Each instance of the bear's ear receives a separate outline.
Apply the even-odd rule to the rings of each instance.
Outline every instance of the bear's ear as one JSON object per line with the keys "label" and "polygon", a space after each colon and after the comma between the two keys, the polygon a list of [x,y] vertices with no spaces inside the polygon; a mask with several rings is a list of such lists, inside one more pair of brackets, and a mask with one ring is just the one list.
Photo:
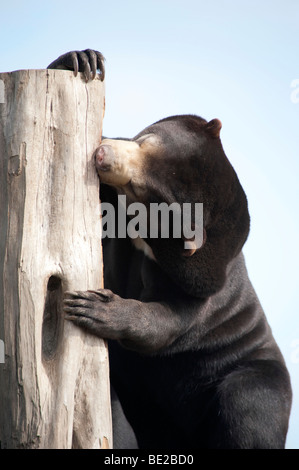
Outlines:
{"label": "bear's ear", "polygon": [[222,124],[220,120],[216,118],[210,121],[205,125],[205,129],[209,134],[210,136],[214,138],[218,138],[220,134],[220,131],[222,127]]}

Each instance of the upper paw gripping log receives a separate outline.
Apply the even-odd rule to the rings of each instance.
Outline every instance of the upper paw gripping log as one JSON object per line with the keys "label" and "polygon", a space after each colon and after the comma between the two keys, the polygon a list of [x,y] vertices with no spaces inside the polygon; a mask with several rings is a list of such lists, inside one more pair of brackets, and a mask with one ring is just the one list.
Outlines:
{"label": "upper paw gripping log", "polygon": [[50,64],[49,63],[48,69],[54,69],[73,70],[76,77],[79,72],[83,72],[86,81],[93,80],[96,76],[97,71],[99,71],[101,81],[103,81],[105,77],[104,56],[99,52],[91,49],[87,49],[83,51],[71,51],[67,53],[60,56]]}

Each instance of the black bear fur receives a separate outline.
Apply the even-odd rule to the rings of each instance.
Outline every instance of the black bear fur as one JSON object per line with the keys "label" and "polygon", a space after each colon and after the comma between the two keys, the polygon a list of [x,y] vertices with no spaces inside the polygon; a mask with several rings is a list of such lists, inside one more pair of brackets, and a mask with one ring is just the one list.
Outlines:
{"label": "black bear fur", "polygon": [[[262,308],[248,277],[242,252],[249,230],[249,217],[246,196],[235,172],[225,155],[219,136],[222,123],[217,119],[208,122],[195,115],[172,116],[153,124],[132,139],[105,139],[94,155],[101,182],[101,199],[114,205],[117,211],[117,195],[126,194],[128,203],[138,201],[148,206],[152,202],[203,203],[204,243],[189,253],[184,252],[184,239],[146,238],[139,247],[129,239],[103,239],[105,290],[69,293],[65,302],[66,319],[100,337],[109,339],[111,380],[126,417],[133,429],[139,448],[236,448],[284,448],[291,403],[290,379],[281,353],[273,337]],[[115,446],[127,445],[120,441]]]}

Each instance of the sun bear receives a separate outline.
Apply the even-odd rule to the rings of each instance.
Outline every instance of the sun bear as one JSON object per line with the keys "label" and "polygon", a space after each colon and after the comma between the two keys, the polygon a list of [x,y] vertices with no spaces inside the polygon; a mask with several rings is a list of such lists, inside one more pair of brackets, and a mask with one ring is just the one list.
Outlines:
{"label": "sun bear", "polygon": [[[194,115],[180,115],[163,119],[149,126],[132,139],[103,139],[94,156],[96,169],[100,178],[102,204],[111,203],[119,229],[119,198],[126,202],[126,224],[132,222],[133,213],[128,208],[137,203],[141,204],[147,215],[135,230],[143,236],[107,237],[103,239],[104,273],[104,290],[67,293],[64,304],[65,318],[95,335],[109,340],[111,383],[120,401],[123,411],[135,434],[139,448],[155,449],[210,448],[284,448],[291,403],[290,379],[281,353],[273,337],[262,308],[247,274],[242,248],[247,238],[250,224],[246,196],[235,172],[224,152],[220,138],[221,123],[217,118],[209,121]],[[150,237],[153,220],[149,215],[152,205],[166,204],[183,210],[187,203],[193,207],[198,203],[202,204],[201,218],[191,211],[189,233],[181,226],[180,234],[163,236],[165,220],[157,219],[155,236]],[[51,65],[83,71],[87,79],[94,77],[97,68],[103,75],[102,55],[86,52],[65,54]],[[173,229],[176,215],[169,210],[169,226]],[[196,239],[196,230],[202,235]]]}

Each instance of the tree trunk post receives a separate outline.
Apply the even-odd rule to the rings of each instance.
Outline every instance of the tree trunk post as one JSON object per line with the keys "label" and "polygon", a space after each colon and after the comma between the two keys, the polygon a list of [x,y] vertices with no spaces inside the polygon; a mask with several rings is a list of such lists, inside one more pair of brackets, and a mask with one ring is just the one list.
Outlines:
{"label": "tree trunk post", "polygon": [[100,141],[104,108],[104,85],[98,78],[86,84],[83,77],[74,77],[72,72],[57,70],[24,70],[0,74],[1,93],[0,108],[0,330],[1,350],[5,349],[5,361],[0,361],[0,440],[2,448],[105,448],[112,447],[108,354],[105,342],[86,333],[71,323],[63,320],[62,301],[65,290],[79,290],[96,289],[102,287],[102,267],[99,183],[92,156]]}

